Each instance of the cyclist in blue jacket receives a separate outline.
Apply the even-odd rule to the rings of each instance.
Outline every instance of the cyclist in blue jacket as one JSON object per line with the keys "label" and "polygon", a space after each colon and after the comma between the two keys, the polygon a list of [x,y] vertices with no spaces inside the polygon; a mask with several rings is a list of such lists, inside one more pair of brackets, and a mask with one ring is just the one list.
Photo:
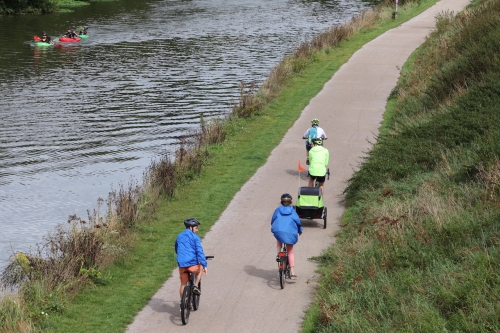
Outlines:
{"label": "cyclist in blue jacket", "polygon": [[[303,230],[300,219],[292,205],[292,198],[290,194],[284,193],[281,197],[281,206],[278,207],[273,214],[271,221],[271,231],[277,240],[277,244],[278,254],[281,250],[282,244],[286,244],[291,272],[291,279],[296,279],[298,278],[294,270],[294,258],[293,245],[297,243],[298,239],[298,236],[302,234]],[[279,259],[277,256],[277,262]]]}
{"label": "cyclist in blue jacket", "polygon": [[177,236],[175,244],[175,249],[181,282],[180,289],[180,294],[181,300],[183,291],[189,279],[189,273],[191,272],[196,275],[196,280],[193,292],[198,295],[202,293],[197,286],[201,279],[202,273],[208,274],[207,263],[206,258],[201,243],[200,237],[196,234],[198,231],[198,227],[201,223],[195,218],[189,218],[183,221],[186,229]]}

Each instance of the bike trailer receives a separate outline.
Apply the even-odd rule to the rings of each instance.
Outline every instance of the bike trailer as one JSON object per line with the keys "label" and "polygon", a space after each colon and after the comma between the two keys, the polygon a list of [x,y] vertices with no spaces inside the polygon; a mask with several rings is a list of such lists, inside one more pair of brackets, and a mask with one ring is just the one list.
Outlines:
{"label": "bike trailer", "polygon": [[324,205],[322,192],[320,188],[316,187],[300,187],[296,203],[295,209],[297,213],[300,218],[309,219],[324,219],[324,228],[326,228],[326,217],[327,209]]}

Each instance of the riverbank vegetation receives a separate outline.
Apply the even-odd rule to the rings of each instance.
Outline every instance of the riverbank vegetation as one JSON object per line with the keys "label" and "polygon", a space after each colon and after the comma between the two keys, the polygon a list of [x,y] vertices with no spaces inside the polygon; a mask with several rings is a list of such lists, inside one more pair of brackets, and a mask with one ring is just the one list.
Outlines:
{"label": "riverbank vegetation", "polygon": [[42,14],[55,13],[72,12],[74,8],[88,5],[92,1],[114,1],[112,0],[89,0],[87,1],[81,0],[14,0],[0,0],[0,15],[34,14]]}
{"label": "riverbank vegetation", "polygon": [[[166,153],[155,160],[145,172],[142,184],[134,180],[112,191],[106,200],[99,199],[96,209],[89,211],[88,217],[69,216],[68,225],[55,229],[32,254],[17,253],[2,275],[3,285],[19,287],[17,295],[4,297],[0,303],[0,332],[32,332],[36,331],[75,332],[123,331],[125,327],[158,289],[176,266],[173,245],[176,234],[182,230],[181,222],[186,216],[186,211],[203,221],[202,236],[218,218],[237,191],[266,160],[270,153],[310,100],[317,94],[332,75],[353,53],[368,41],[429,7],[435,0],[401,3],[398,20],[390,19],[393,9],[390,5],[366,12],[341,27],[335,27],[298,47],[296,52],[272,70],[269,78],[258,91],[243,83],[240,100],[226,119],[203,122],[198,133],[183,141],[173,155]],[[106,213],[101,213],[101,207],[105,208]]]}
{"label": "riverbank vegetation", "polygon": [[500,127],[500,59],[500,0],[484,0],[475,2],[460,14],[444,13],[437,18],[437,29],[412,56],[390,98],[382,134],[350,181],[345,192],[348,204],[337,242],[320,257],[323,278],[316,294],[314,307],[310,310],[303,332],[500,332]]}

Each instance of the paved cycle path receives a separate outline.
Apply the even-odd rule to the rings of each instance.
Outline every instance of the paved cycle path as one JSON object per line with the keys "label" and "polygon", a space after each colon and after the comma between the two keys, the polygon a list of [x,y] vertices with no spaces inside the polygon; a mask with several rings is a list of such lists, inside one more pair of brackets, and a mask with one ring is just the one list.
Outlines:
{"label": "paved cycle path", "polygon": [[[299,332],[304,313],[311,301],[319,276],[315,271],[318,266],[308,258],[318,255],[334,241],[333,235],[338,228],[338,219],[344,211],[342,192],[357,165],[374,140],[385,109],[386,101],[399,76],[399,69],[435,26],[435,15],[446,10],[458,12],[468,4],[470,0],[443,0],[417,17],[380,36],[360,49],[339,70],[303,111],[301,116],[273,151],[267,161],[240,190],[203,240],[206,255],[214,255],[215,259],[209,262],[209,275],[202,280],[202,294],[199,311],[192,312],[187,326],[182,325],[179,308],[179,279],[177,269],[126,330],[130,333],[145,332]],[[275,262],[276,242],[270,231],[270,219],[282,193],[289,192],[295,201],[299,185],[306,186],[307,182],[304,171],[299,178],[298,159],[304,167],[305,153],[304,142],[300,138],[309,125],[312,118],[318,118],[329,138],[325,143],[330,152],[330,166],[331,176],[325,185],[325,205],[328,209],[328,229],[323,229],[322,220],[302,220],[304,231],[295,248],[297,281],[290,281],[281,291]]]}

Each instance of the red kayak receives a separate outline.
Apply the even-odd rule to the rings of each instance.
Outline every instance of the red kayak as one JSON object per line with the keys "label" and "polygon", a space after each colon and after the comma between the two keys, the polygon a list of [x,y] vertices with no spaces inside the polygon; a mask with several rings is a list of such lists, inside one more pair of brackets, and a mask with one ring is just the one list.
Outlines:
{"label": "red kayak", "polygon": [[72,42],[78,42],[82,39],[78,37],[72,38],[64,37],[60,37],[59,40],[61,42],[67,43]]}

